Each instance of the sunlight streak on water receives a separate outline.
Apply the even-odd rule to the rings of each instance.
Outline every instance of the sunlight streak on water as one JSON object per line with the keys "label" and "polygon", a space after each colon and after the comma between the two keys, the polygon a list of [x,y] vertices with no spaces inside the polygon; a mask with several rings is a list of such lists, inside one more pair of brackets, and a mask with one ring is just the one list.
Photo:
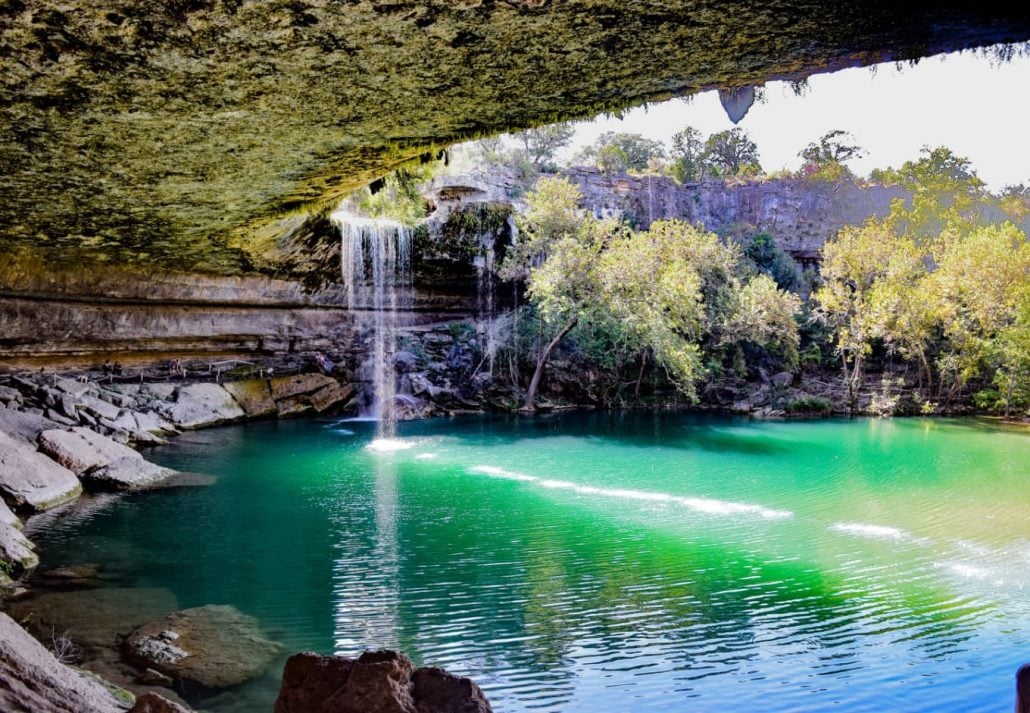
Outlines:
{"label": "sunlight streak on water", "polygon": [[545,478],[512,472],[494,466],[480,465],[469,468],[470,472],[513,480],[535,483],[544,488],[552,489],[569,490],[579,494],[618,498],[626,500],[666,503],[682,506],[699,513],[721,515],[753,514],[768,519],[785,519],[794,516],[790,511],[770,509],[757,505],[702,498],[678,496],[666,493],[617,488],[603,488],[581,485],[572,482]]}

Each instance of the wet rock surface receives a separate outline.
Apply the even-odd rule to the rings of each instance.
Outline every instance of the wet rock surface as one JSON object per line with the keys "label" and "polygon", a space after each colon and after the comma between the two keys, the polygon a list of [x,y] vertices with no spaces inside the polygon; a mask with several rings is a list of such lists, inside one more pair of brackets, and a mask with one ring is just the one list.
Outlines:
{"label": "wet rock surface", "polygon": [[490,704],[477,685],[467,678],[461,678],[433,668],[415,669],[411,661],[402,653],[384,650],[364,653],[356,659],[304,653],[291,656],[284,669],[281,689],[275,707],[275,713],[491,713]]}
{"label": "wet rock surface", "polygon": [[127,491],[151,488],[162,485],[172,477],[176,475],[176,471],[153,464],[138,457],[126,456],[113,461],[102,467],[94,470],[83,476],[83,480],[92,490]]}
{"label": "wet rock surface", "polygon": [[95,679],[61,663],[41,644],[21,628],[6,614],[0,613],[0,709],[7,713],[122,713],[132,704],[131,695],[124,694],[118,695]]}
{"label": "wet rock surface", "polygon": [[130,709],[129,713],[191,713],[189,709],[154,693],[145,693],[137,698],[134,706]]}
{"label": "wet rock surface", "polygon": [[126,658],[137,666],[154,669],[178,681],[210,688],[224,688],[244,682],[261,674],[282,651],[279,645],[265,637],[256,620],[229,606],[209,605],[176,612],[141,626],[130,634],[124,646]]}

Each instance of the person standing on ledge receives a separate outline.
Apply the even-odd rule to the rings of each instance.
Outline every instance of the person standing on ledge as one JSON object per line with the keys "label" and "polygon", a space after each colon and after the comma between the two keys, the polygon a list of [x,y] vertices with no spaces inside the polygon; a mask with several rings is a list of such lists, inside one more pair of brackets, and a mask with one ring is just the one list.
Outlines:
{"label": "person standing on ledge", "polygon": [[1017,670],[1016,677],[1015,713],[1030,713],[1030,663],[1025,663]]}

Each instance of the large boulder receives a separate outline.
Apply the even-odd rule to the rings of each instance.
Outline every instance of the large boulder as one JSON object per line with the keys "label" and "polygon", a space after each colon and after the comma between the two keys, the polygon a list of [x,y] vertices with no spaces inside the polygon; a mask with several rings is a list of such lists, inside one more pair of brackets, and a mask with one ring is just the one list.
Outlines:
{"label": "large boulder", "polygon": [[245,419],[246,414],[230,393],[219,384],[209,383],[198,383],[182,387],[177,392],[174,402],[159,404],[161,414],[178,427],[185,429],[193,429]]}
{"label": "large boulder", "polygon": [[88,472],[125,458],[142,460],[142,456],[135,450],[84,427],[76,427],[69,430],[61,430],[57,429],[45,431],[39,435],[39,446],[41,451],[78,475],[82,475]]}
{"label": "large boulder", "polygon": [[21,441],[17,441],[0,431],[0,497],[17,510],[32,511],[42,511],[76,498],[82,491],[82,486],[75,474],[44,455],[28,448]]}
{"label": "large boulder", "polygon": [[154,487],[176,474],[174,470],[162,467],[140,458],[137,453],[137,457],[123,457],[90,472],[82,476],[83,481],[93,490],[112,491],[128,491]]}
{"label": "large boulder", "polygon": [[0,710],[8,713],[122,713],[132,704],[132,696],[123,691],[118,693],[94,679],[61,663],[50,652],[5,614],[0,613]]}
{"label": "large boulder", "polygon": [[256,620],[230,606],[209,605],[177,612],[144,625],[132,633],[125,642],[125,654],[128,661],[142,668],[154,669],[180,682],[193,683],[212,688],[230,687],[244,682],[261,674],[282,651],[279,645],[265,637]]}
{"label": "large boulder", "polygon": [[248,379],[239,381],[228,382],[224,384],[225,390],[230,393],[249,418],[255,418],[276,415],[276,406],[271,393],[269,382],[264,379]]}
{"label": "large boulder", "polygon": [[402,653],[384,650],[364,653],[356,659],[305,653],[294,655],[286,663],[279,695],[275,707],[275,713],[491,713],[491,706],[478,686],[469,679],[451,675],[440,669],[426,668],[415,670],[410,660]]}
{"label": "large boulder", "polygon": [[278,401],[303,394],[309,394],[320,390],[326,387],[337,383],[335,379],[326,375],[317,373],[306,373],[292,376],[278,377],[268,380],[273,400]]}
{"label": "large boulder", "polygon": [[269,380],[270,389],[279,417],[297,414],[312,410],[321,413],[342,402],[346,402],[353,396],[354,390],[352,386],[342,384],[332,377],[323,374],[312,373],[276,378]]}

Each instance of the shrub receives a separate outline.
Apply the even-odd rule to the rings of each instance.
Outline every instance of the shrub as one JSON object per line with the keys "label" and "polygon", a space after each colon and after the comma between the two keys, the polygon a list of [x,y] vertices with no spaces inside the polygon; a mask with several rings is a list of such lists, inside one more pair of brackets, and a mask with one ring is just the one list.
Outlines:
{"label": "shrub", "polygon": [[832,404],[828,399],[817,396],[807,395],[795,398],[788,401],[785,406],[785,410],[788,414],[795,415],[829,415],[832,411]]}

